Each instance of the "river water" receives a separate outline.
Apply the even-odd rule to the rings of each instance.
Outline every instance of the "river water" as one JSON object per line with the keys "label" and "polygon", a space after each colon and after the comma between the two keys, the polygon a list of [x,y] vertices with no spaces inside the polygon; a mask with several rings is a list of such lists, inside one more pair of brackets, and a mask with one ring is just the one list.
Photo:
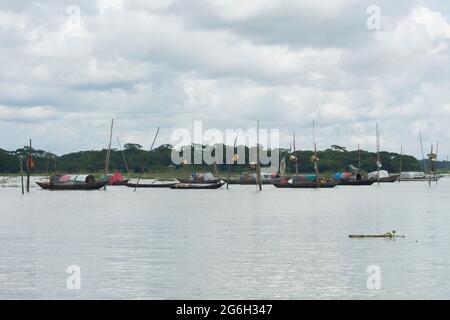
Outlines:
{"label": "river water", "polygon": [[[0,299],[228,299],[392,299],[399,298],[450,299],[450,179],[443,179],[430,188],[423,182],[406,182],[366,187],[341,187],[317,190],[279,189],[265,185],[263,192],[257,192],[254,186],[230,186],[230,190],[186,190],[152,189],[134,191],[125,187],[110,187],[107,191],[53,192],[33,188],[30,194],[22,196],[19,188],[10,187],[0,188]],[[407,237],[394,240],[378,239],[349,239],[348,234],[378,234],[393,230]],[[80,290],[69,290],[67,268],[74,265],[79,267]],[[378,271],[372,276],[367,273],[367,268]]]}

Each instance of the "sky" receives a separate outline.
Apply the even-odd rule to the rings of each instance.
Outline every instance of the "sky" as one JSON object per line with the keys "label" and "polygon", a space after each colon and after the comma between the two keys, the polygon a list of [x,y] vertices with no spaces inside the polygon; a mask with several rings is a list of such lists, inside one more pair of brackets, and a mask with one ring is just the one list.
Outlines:
{"label": "sky", "polygon": [[258,118],[262,129],[279,129],[281,146],[289,147],[295,131],[297,149],[312,149],[312,121],[316,122],[316,138],[319,150],[336,143],[354,151],[359,143],[361,149],[376,150],[375,124],[381,129],[381,149],[397,152],[403,147],[405,153],[421,156],[418,132],[422,132],[425,154],[438,139],[440,158],[450,154],[450,7],[446,0],[438,1],[337,0],[331,1],[307,0],[156,0],[38,1],[2,0],[0,4],[0,149],[15,150],[32,138],[35,147],[59,154],[80,150],[100,149],[108,145],[110,120],[115,119],[113,147],[117,147],[116,139],[149,147],[157,127],[162,127],[156,144],[172,143],[171,134],[176,129],[193,127],[195,121],[202,121],[205,129],[254,129]]}

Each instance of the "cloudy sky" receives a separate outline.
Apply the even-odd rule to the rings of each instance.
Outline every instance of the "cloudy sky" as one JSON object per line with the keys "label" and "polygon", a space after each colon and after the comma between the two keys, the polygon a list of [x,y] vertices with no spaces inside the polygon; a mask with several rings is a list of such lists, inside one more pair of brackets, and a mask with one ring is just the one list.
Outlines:
{"label": "cloudy sky", "polygon": [[[124,142],[135,142],[149,147],[157,126],[162,127],[158,144],[170,143],[171,132],[177,128],[191,128],[194,120],[201,120],[206,128],[253,128],[257,119],[261,119],[261,128],[280,128],[282,145],[289,147],[293,131],[297,132],[297,148],[311,148],[311,127],[313,118],[317,123],[317,137],[319,149],[336,143],[355,150],[358,143],[365,149],[375,150],[375,123],[379,122],[383,149],[399,151],[401,144],[408,153],[420,156],[419,130],[426,145],[439,139],[442,158],[450,153],[450,32],[450,7],[447,1],[283,0],[127,0],[39,1],[1,0],[0,8],[0,149],[16,149],[32,137],[36,147],[60,154],[81,149],[98,149],[107,145],[109,121],[114,117],[116,122],[115,134]],[[379,7],[382,18],[381,28],[374,28],[372,17],[371,4]]]}

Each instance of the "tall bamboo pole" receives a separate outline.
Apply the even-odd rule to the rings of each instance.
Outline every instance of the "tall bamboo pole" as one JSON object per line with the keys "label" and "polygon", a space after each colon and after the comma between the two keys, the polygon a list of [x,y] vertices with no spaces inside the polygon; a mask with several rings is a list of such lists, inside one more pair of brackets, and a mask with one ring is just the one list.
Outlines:
{"label": "tall bamboo pole", "polygon": [[318,188],[319,186],[319,170],[318,165],[317,150],[317,146],[315,138],[315,120],[313,120],[313,159],[315,174],[316,175],[315,182],[315,187]]}
{"label": "tall bamboo pole", "polygon": [[424,168],[424,172],[427,173],[428,169],[427,168],[424,152],[422,137],[420,130],[419,132],[419,136],[421,148],[422,155],[422,159],[421,161]]}
{"label": "tall bamboo pole", "polygon": [[298,176],[298,159],[296,153],[296,135],[294,131],[293,140],[293,146],[294,150],[295,164],[296,172],[296,176]]}
{"label": "tall bamboo pole", "polygon": [[377,157],[377,163],[378,187],[380,184],[380,169],[381,165],[380,158],[380,135],[378,127],[378,122],[376,125],[376,139]]}
{"label": "tall bamboo pole", "polygon": [[27,164],[27,175],[26,190],[28,194],[30,191],[30,172],[31,168],[32,154],[32,141],[30,138],[29,143],[29,150]]}
{"label": "tall bamboo pole", "polygon": [[259,191],[262,191],[262,184],[261,173],[260,160],[260,156],[259,151],[260,153],[259,136],[259,119],[257,122],[257,154],[256,173],[257,175],[256,180]]}
{"label": "tall bamboo pole", "polygon": [[399,171],[399,182],[401,182],[402,165],[403,157],[403,147],[401,146],[400,156]]}
{"label": "tall bamboo pole", "polygon": [[[109,168],[110,158],[111,147],[112,141],[112,137],[114,120],[113,118],[111,121],[110,136],[108,148],[106,156],[105,167],[105,179],[108,179]],[[106,190],[106,185],[105,183],[104,190]]]}
{"label": "tall bamboo pole", "polygon": [[236,133],[236,134],[233,146],[233,151],[232,160],[231,158],[232,164],[228,165],[228,174],[226,190],[227,189],[229,188],[229,184],[231,177],[231,166],[234,165],[236,152],[236,146],[238,137],[238,133]]}
{"label": "tall bamboo pole", "polygon": [[23,196],[25,192],[24,187],[24,178],[23,161],[23,156],[19,156],[20,162],[20,167],[21,183],[21,190]]}
{"label": "tall bamboo pole", "polygon": [[429,177],[428,181],[429,183],[429,187],[431,187],[431,183],[433,171],[433,146],[431,143],[431,147],[430,151],[431,149],[429,156],[428,155],[429,160],[429,164],[430,168],[429,173]]}
{"label": "tall bamboo pole", "polygon": [[360,176],[361,166],[361,151],[359,143],[358,145],[358,173]]}
{"label": "tall bamboo pole", "polygon": [[[139,184],[146,166],[145,167],[145,162],[141,167],[141,171],[138,178],[137,182],[134,189],[134,192],[136,192],[136,190]],[[154,138],[149,152],[150,152],[150,154],[153,149],[154,145],[159,133],[160,127],[158,127]]]}
{"label": "tall bamboo pole", "polygon": [[435,180],[437,186],[438,183],[437,169],[438,153],[439,143],[437,140],[436,147],[436,155],[435,164],[436,162],[435,167]]}
{"label": "tall bamboo pole", "polygon": [[118,144],[120,149],[121,149],[121,153],[123,158],[127,173],[129,179],[130,177],[130,173],[127,161],[123,150],[120,142],[119,138],[117,137]]}

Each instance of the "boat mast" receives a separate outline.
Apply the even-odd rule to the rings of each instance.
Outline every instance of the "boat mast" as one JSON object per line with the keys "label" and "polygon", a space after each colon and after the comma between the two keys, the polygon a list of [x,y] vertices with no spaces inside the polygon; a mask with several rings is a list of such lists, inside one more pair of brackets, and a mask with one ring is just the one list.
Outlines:
{"label": "boat mast", "polygon": [[296,153],[296,137],[295,132],[294,130],[293,139],[293,148],[294,152],[295,162],[296,175],[298,176],[298,159]]}
{"label": "boat mast", "polygon": [[429,187],[431,187],[431,183],[433,172],[433,146],[431,143],[431,150],[429,156],[428,154],[430,170],[429,171],[429,177],[428,181],[429,183]]}
{"label": "boat mast", "polygon": [[314,147],[313,160],[314,166],[316,178],[316,188],[320,187],[319,186],[319,175],[318,160],[319,160],[317,156],[317,146],[315,138],[315,120],[313,120],[313,149]]}
{"label": "boat mast", "polygon": [[[137,182],[134,189],[134,192],[136,192],[136,190],[140,182],[142,175],[145,170],[145,162],[141,167],[141,171],[138,178]],[[160,127],[158,127],[154,138],[149,151],[150,153],[153,149],[154,145],[159,133]]]}
{"label": "boat mast", "polygon": [[358,173],[360,176],[361,166],[361,153],[360,146],[358,143]]}
{"label": "boat mast", "polygon": [[[110,134],[110,136],[108,148],[106,156],[105,165],[105,171],[104,176],[105,174],[105,179],[108,179],[107,175],[108,175],[110,159],[111,146],[112,142],[112,136],[114,120],[113,118],[111,121]],[[104,187],[104,190],[106,190],[106,183]]]}
{"label": "boat mast", "polygon": [[32,167],[32,141],[30,138],[29,143],[29,152],[27,162],[27,173],[26,190],[28,194],[30,191],[30,171]]}
{"label": "boat mast", "polygon": [[421,160],[424,170],[425,174],[428,171],[425,158],[423,144],[421,132],[419,130],[419,136],[421,148],[422,156],[422,160]]}
{"label": "boat mast", "polygon": [[403,157],[402,159],[403,155],[403,147],[401,146],[400,156],[399,171],[399,180],[397,181],[401,182],[402,165]]}
{"label": "boat mast", "polygon": [[436,147],[435,162],[436,162],[435,169],[435,180],[437,186],[438,183],[437,168],[438,162],[437,164],[438,158],[438,153],[439,143],[437,140]]}
{"label": "boat mast", "polygon": [[257,175],[256,180],[259,191],[262,191],[262,185],[261,172],[260,161],[260,157],[259,150],[260,152],[259,137],[259,119],[257,122],[257,154],[256,173]]}
{"label": "boat mast", "polygon": [[236,134],[233,147],[233,155],[231,161],[232,159],[232,164],[230,163],[228,167],[229,171],[228,172],[228,176],[226,189],[230,188],[229,187],[229,182],[231,178],[231,167],[233,163],[233,166],[236,159],[237,161],[236,147],[238,135],[238,132],[236,132]]}
{"label": "boat mast", "polygon": [[378,123],[376,123],[376,140],[377,158],[377,169],[378,187],[380,184],[380,169],[381,165],[380,158],[380,135],[378,127]]}
{"label": "boat mast", "polygon": [[25,192],[24,191],[24,178],[23,161],[23,157],[21,154],[19,157],[20,163],[20,167],[21,183],[21,188],[22,194],[23,196]]}
{"label": "boat mast", "polygon": [[130,174],[128,164],[123,150],[120,142],[119,138],[117,137],[118,144],[120,149],[121,149],[121,153],[123,158],[127,173],[128,177],[130,177]]}

